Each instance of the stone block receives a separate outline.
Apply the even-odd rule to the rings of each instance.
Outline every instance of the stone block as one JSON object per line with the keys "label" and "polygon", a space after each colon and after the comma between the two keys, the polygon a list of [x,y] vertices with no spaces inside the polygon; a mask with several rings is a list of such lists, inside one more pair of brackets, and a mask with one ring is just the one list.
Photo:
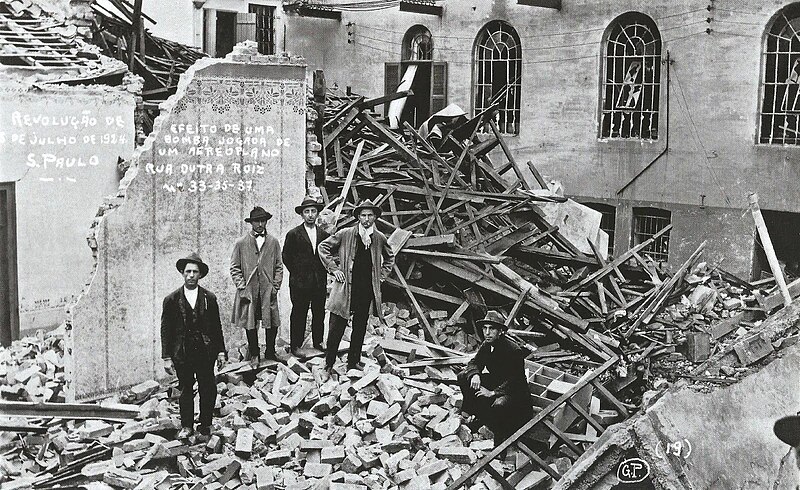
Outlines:
{"label": "stone block", "polygon": [[275,450],[268,453],[262,458],[264,464],[280,466],[292,459],[292,451],[285,449]]}
{"label": "stone block", "polygon": [[400,403],[395,403],[390,406],[383,412],[376,417],[374,421],[377,426],[382,426],[386,424],[395,417],[401,413],[402,409]]}
{"label": "stone block", "polygon": [[242,459],[249,459],[252,454],[253,441],[254,437],[254,432],[252,429],[244,428],[238,429],[235,446],[235,454]]}
{"label": "stone block", "polygon": [[345,458],[345,448],[342,446],[331,446],[322,448],[320,462],[330,464],[337,464],[342,462]]}
{"label": "stone block", "polygon": [[331,464],[319,463],[306,463],[303,471],[303,475],[308,478],[324,478],[332,473],[332,468]]}
{"label": "stone block", "polygon": [[475,453],[470,448],[454,446],[447,446],[439,449],[438,456],[454,463],[463,464],[474,464],[477,460]]}

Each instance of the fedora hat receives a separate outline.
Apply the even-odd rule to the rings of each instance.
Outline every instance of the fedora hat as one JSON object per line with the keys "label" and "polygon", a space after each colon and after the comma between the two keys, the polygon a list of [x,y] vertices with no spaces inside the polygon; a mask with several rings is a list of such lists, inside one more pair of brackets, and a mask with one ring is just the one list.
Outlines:
{"label": "fedora hat", "polygon": [[508,328],[505,323],[506,319],[502,314],[496,311],[488,311],[483,319],[476,321],[476,326],[488,326],[504,330]]}
{"label": "fedora hat", "polygon": [[357,218],[360,212],[365,209],[371,209],[375,214],[376,218],[380,217],[382,213],[382,210],[370,200],[368,199],[363,201],[359,204],[353,209],[353,216]]}
{"label": "fedora hat", "polygon": [[194,263],[198,265],[200,270],[200,279],[206,276],[209,270],[208,264],[205,264],[196,252],[192,252],[191,254],[184,258],[179,259],[176,263],[176,267],[179,272],[183,273],[185,267],[187,263]]}
{"label": "fedora hat", "polygon": [[800,415],[793,415],[784,417],[776,421],[773,428],[775,435],[783,442],[793,447],[797,447],[800,446]]}
{"label": "fedora hat", "polygon": [[311,197],[306,197],[299,206],[294,207],[297,214],[302,214],[304,209],[309,207],[313,207],[320,211],[324,208],[323,204],[319,203]]}
{"label": "fedora hat", "polygon": [[266,211],[261,207],[257,206],[252,209],[249,217],[244,220],[246,222],[250,222],[258,220],[262,220],[266,221],[272,218],[272,214]]}

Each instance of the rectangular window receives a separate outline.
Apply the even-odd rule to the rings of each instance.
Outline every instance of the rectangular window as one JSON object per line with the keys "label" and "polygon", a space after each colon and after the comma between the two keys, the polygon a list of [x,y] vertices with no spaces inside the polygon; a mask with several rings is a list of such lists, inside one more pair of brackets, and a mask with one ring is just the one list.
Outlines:
{"label": "rectangular window", "polygon": [[[632,246],[635,246],[649,239],[665,227],[671,223],[671,212],[663,209],[644,207],[635,207],[633,210],[633,223]],[[669,250],[669,238],[670,232],[667,232],[650,245],[643,249],[640,255],[648,254],[653,260],[660,262],[668,260]]]}
{"label": "rectangular window", "polygon": [[270,55],[275,54],[275,35],[274,31],[275,11],[275,7],[261,5],[249,4],[249,12],[256,14],[256,41],[258,44],[258,52],[261,54]]}

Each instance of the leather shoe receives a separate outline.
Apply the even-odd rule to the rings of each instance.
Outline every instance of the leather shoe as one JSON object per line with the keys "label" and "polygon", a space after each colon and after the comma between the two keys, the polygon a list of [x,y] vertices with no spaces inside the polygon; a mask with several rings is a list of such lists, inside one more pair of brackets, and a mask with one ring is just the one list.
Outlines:
{"label": "leather shoe", "polygon": [[178,433],[176,437],[178,439],[187,439],[194,434],[194,432],[193,428],[189,427],[182,427]]}
{"label": "leather shoe", "polygon": [[363,370],[365,366],[366,365],[362,362],[358,362],[353,364],[348,364],[348,370],[352,369]]}
{"label": "leather shoe", "polygon": [[206,436],[210,436],[211,432],[211,427],[209,426],[198,426],[198,433],[201,435]]}

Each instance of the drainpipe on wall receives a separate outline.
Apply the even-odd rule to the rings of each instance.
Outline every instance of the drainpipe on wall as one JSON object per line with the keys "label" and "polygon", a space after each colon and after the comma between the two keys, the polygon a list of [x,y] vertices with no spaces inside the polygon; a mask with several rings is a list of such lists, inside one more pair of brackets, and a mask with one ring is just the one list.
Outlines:
{"label": "drainpipe on wall", "polygon": [[665,115],[665,145],[662,151],[627,183],[615,193],[619,196],[643,174],[663,156],[669,151],[669,122],[670,80],[670,68],[671,60],[669,51],[668,50],[665,61],[666,65],[666,92]]}

